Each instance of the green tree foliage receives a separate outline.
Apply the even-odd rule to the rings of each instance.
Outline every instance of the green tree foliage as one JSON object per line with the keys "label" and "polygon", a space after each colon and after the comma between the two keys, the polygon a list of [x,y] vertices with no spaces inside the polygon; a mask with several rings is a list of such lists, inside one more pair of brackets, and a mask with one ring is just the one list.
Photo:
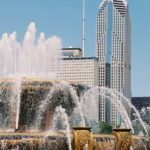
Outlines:
{"label": "green tree foliage", "polygon": [[100,126],[101,128],[101,133],[106,134],[108,134],[112,133],[112,126],[105,123],[106,122],[101,122]]}

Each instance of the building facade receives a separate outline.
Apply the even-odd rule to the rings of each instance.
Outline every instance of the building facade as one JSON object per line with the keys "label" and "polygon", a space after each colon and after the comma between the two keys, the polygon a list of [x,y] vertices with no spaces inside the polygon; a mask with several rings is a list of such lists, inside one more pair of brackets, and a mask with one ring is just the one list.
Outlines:
{"label": "building facade", "polygon": [[98,86],[98,62],[97,58],[93,57],[68,57],[64,58],[63,57],[62,64],[62,71],[60,73],[60,79],[65,81],[77,83],[84,84],[90,87]]}
{"label": "building facade", "polygon": [[[86,86],[90,87],[90,88],[98,86],[98,59],[95,57],[82,57],[82,50],[79,48],[63,48],[62,51],[63,55],[62,62],[61,70],[59,75],[59,79],[65,81],[72,83],[85,85]],[[99,121],[99,104],[98,97],[95,95],[90,95],[90,97],[88,97],[89,102],[86,101],[82,106],[83,112],[89,121],[90,120]]]}
{"label": "building facade", "polygon": [[[102,0],[102,1],[99,7],[99,11],[97,17],[97,29],[96,34],[97,32],[96,41],[97,55],[99,63],[99,86],[106,86],[106,87],[115,89],[120,92],[128,98],[131,99],[131,43],[131,38],[130,31],[131,27],[130,22],[130,18],[128,10],[128,4],[126,0]],[[113,125],[117,125],[120,124],[121,120],[116,108],[113,104],[109,103],[106,104],[106,100],[103,96],[100,100],[100,121],[103,121],[109,123]]]}

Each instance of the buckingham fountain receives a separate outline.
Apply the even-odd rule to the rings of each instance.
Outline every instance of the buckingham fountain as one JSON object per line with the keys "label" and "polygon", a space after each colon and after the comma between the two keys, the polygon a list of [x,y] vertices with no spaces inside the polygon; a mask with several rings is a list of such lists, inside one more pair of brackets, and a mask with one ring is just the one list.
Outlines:
{"label": "buckingham fountain", "polygon": [[[146,150],[150,149],[150,140],[147,127],[141,118],[139,113],[129,100],[120,93],[112,89],[109,89],[105,87],[98,87],[90,88],[81,84],[64,82],[59,80],[59,73],[62,68],[61,51],[62,48],[61,39],[55,36],[46,38],[44,33],[40,33],[38,40],[36,40],[36,28],[34,23],[31,23],[28,28],[22,43],[17,41],[15,32],[10,35],[6,33],[2,35],[0,42],[0,150],[102,150]],[[94,109],[98,106],[98,99],[96,98],[101,96],[106,97],[111,103],[115,105],[118,112],[122,118],[123,128],[113,129],[112,134],[101,134],[98,130],[94,131],[92,122],[99,125],[97,121],[88,116],[93,113],[92,117],[96,113]],[[127,103],[129,107],[133,109],[141,126],[145,136],[138,136],[134,134],[134,129],[125,107],[122,104],[119,100],[117,102],[118,97],[120,97]]]}

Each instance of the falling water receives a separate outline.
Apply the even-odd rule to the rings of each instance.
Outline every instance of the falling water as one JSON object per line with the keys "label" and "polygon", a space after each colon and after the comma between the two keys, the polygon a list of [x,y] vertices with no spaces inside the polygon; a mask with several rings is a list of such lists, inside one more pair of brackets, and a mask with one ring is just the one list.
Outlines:
{"label": "falling water", "polygon": [[71,136],[70,138],[71,134],[70,127],[68,117],[65,111],[66,110],[61,107],[63,106],[58,106],[55,111],[54,117],[53,120],[52,130],[66,130],[67,139],[69,148],[69,150],[72,150],[71,141]]}
{"label": "falling water", "polygon": [[17,79],[16,82],[16,87],[15,85],[16,89],[16,125],[15,129],[18,129],[19,123],[19,118],[20,110],[21,96],[21,79]]}
{"label": "falling water", "polygon": [[[54,105],[54,102],[55,104],[57,99],[54,97],[53,97],[56,91],[63,91],[64,93],[63,101],[62,102],[66,104],[67,106],[68,104],[70,100],[70,99],[67,98],[67,94],[66,92],[68,91],[71,95],[73,99],[72,98],[73,104],[77,105],[75,107],[77,107],[74,109],[79,111],[78,112],[80,116],[81,120],[80,124],[81,126],[85,126],[85,122],[82,110],[81,109],[81,105],[79,101],[79,96],[78,98],[77,93],[74,87],[73,87],[67,83],[65,82],[62,82],[58,83],[53,83],[53,85],[46,97],[41,103],[38,110],[37,111],[37,117],[35,122],[35,126],[36,126],[38,130],[40,128],[41,122],[43,118],[43,115],[46,110],[46,109],[48,106],[49,105]],[[67,110],[72,108],[70,107],[74,107],[75,106],[69,106],[70,108],[66,108]],[[59,101],[59,105],[62,105],[61,101],[60,103]],[[72,111],[74,110],[70,110]],[[65,96],[66,95],[66,98]]]}
{"label": "falling water", "polygon": [[[145,141],[142,141],[144,140],[140,137],[136,137],[136,141],[137,140],[135,145],[134,146],[131,150],[134,149],[145,150],[149,150],[149,149],[146,145]],[[138,142],[137,143],[137,141],[138,141]]]}
{"label": "falling water", "polygon": [[10,84],[9,83],[4,81],[0,81],[0,122],[1,130],[8,130],[9,127],[11,122],[11,117],[10,113],[11,115],[10,105],[9,101],[13,94],[11,94],[13,93],[9,91],[9,88],[6,88],[10,86]]}
{"label": "falling water", "polygon": [[125,121],[127,125],[127,127],[132,129],[133,132],[135,130],[133,129],[131,121],[129,117],[129,113],[128,115],[126,108],[125,110],[125,107],[122,102],[119,98],[119,97],[116,96],[116,95],[112,90],[105,87],[102,87],[102,89],[105,89],[106,93],[110,93],[110,96],[111,94],[114,98],[114,101],[112,102],[114,105],[114,107],[116,102],[119,108],[119,111],[122,115],[123,113],[124,118],[125,116],[126,121]]}
{"label": "falling water", "polygon": [[81,106],[81,102],[79,100],[79,96],[77,96],[76,90],[69,84],[66,82],[62,83],[67,86],[69,87],[67,88],[69,88],[71,93],[75,100],[77,107],[76,109],[78,110],[80,115],[81,119],[80,125],[84,127],[85,127],[85,121],[83,112]]}
{"label": "falling water", "polygon": [[145,126],[144,122],[141,117],[139,112],[131,102],[130,100],[126,98],[123,94],[118,92],[119,91],[113,90],[112,89],[113,92],[122,97],[122,99],[126,102],[128,102],[126,103],[130,106],[129,107],[133,109],[136,114],[136,115],[138,118],[142,126],[145,131],[147,136],[149,136],[148,132],[146,128],[146,124]]}
{"label": "falling water", "polygon": [[47,94],[45,98],[41,103],[37,111],[37,115],[35,123],[35,127],[33,127],[37,129],[35,130],[39,130],[41,125],[41,120],[42,122],[44,112],[45,112],[48,105],[49,103],[49,99],[50,101],[53,91],[53,89],[51,89],[48,94]]}
{"label": "falling water", "polygon": [[80,113],[81,119],[80,126],[85,127],[86,126],[85,123],[84,115],[82,111],[81,105],[79,101],[77,101],[77,105],[79,110],[79,115]]}
{"label": "falling water", "polygon": [[[120,96],[122,100],[123,99],[129,106],[131,108],[135,111],[136,114],[139,119],[139,120],[145,131],[148,136],[148,132],[144,123],[141,118],[140,113],[138,111],[124,95],[119,92],[113,89],[111,89],[104,87],[96,87],[91,89],[83,96],[87,96],[84,99],[88,99],[89,97],[89,95],[88,96],[85,95],[88,94],[92,93],[90,94],[92,94],[93,91],[93,94],[100,94],[100,95],[110,99],[111,102],[115,104],[113,105],[116,105],[116,109],[122,114],[123,117],[124,115],[123,119],[125,119],[126,124],[128,128],[132,128],[133,129],[131,121],[129,117],[125,108],[122,103],[119,99]],[[84,102],[83,105],[84,106],[85,106]],[[88,110],[89,112],[89,109]]]}
{"label": "falling water", "polygon": [[[94,112],[98,106],[98,97],[99,95],[104,97],[110,100],[110,102],[112,102],[115,106],[117,110],[121,115],[124,120],[126,120],[123,122],[125,122],[127,127],[132,129],[133,130],[131,122],[127,113],[121,102],[122,101],[119,101],[115,94],[111,92],[111,90],[107,88],[103,87],[97,87],[93,88],[87,91],[84,95],[82,99],[82,108],[86,107],[87,108],[83,110],[85,117],[86,115],[88,119],[89,118],[88,114],[93,113],[92,117],[93,116],[95,115],[94,113],[96,112]],[[92,104],[89,104],[89,101],[93,101],[92,102]],[[93,99],[89,99],[91,100],[88,99],[91,98]],[[93,109],[95,110],[90,110]],[[93,98],[91,97],[95,97]]]}

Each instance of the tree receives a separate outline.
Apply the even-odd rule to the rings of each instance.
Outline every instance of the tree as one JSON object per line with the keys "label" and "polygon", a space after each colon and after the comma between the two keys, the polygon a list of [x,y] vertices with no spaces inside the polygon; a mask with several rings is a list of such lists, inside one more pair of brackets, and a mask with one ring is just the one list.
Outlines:
{"label": "tree", "polygon": [[108,134],[112,133],[112,126],[105,123],[106,122],[101,122],[101,126],[100,124],[101,129],[101,133]]}

